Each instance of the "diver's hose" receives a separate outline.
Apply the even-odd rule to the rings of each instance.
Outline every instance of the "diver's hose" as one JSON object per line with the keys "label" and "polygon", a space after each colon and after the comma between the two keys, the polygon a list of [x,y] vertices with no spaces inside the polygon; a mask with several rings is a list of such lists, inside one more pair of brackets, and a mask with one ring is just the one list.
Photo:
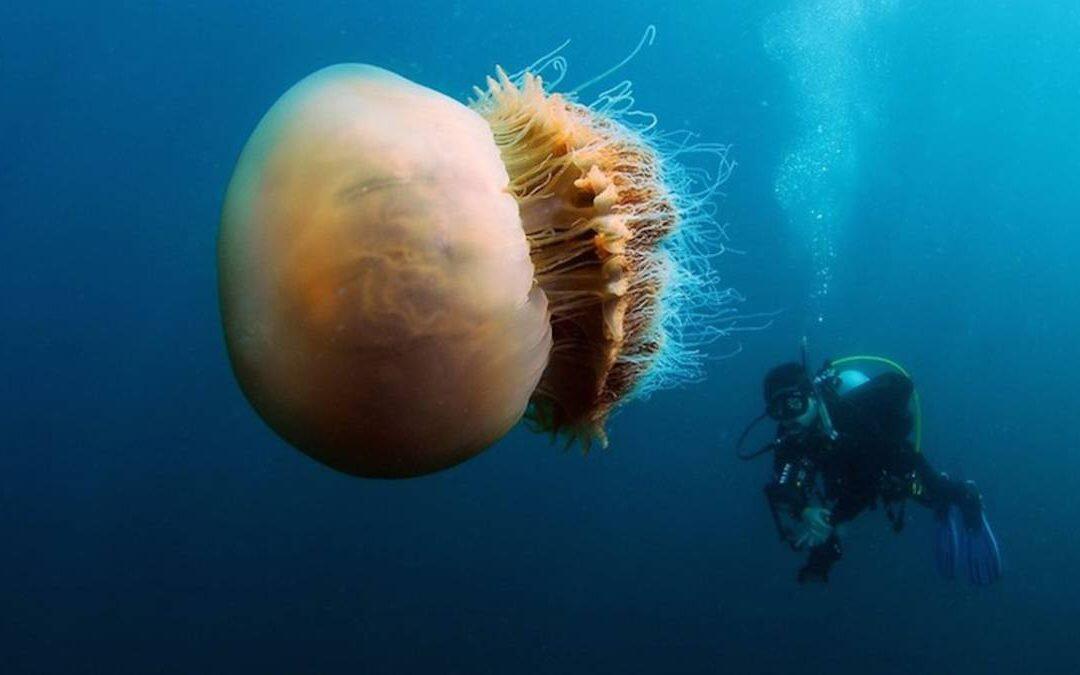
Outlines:
{"label": "diver's hose", "polygon": [[735,446],[735,453],[738,459],[748,461],[767,453],[772,450],[775,444],[775,440],[764,445],[760,448],[749,453],[743,453],[742,448],[749,433],[769,414],[766,412],[760,415],[747,425],[741,434]]}

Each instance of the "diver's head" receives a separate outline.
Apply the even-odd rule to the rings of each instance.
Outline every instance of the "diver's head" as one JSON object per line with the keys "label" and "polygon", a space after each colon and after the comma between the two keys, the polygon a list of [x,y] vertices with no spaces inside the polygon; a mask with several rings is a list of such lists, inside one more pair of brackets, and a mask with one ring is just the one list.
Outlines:
{"label": "diver's head", "polygon": [[791,362],[774,367],[765,376],[763,390],[767,414],[773,419],[783,424],[798,424],[805,427],[810,426],[817,417],[818,404],[814,396],[813,388],[804,368],[799,363]]}

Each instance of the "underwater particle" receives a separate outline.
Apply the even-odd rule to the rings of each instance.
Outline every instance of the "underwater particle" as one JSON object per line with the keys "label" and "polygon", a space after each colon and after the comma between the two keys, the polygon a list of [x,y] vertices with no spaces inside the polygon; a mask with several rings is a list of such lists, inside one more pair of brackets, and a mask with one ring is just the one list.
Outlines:
{"label": "underwater particle", "polygon": [[[451,467],[481,452],[526,415],[536,428],[605,445],[604,422],[620,402],[695,372],[694,337],[722,333],[735,294],[715,288],[705,255],[689,266],[678,266],[679,255],[696,256],[694,245],[669,233],[700,220],[700,195],[677,194],[689,182],[677,172],[665,183],[664,161],[641,136],[608,115],[546,91],[536,74],[509,77],[500,70],[470,107],[386,71],[366,65],[338,65],[319,71],[292,87],[263,118],[241,155],[227,194],[219,240],[219,288],[225,337],[234,372],[248,400],[273,429],[305,454],[346,473],[374,477],[412,477]],[[687,311],[708,304],[705,314]]]}

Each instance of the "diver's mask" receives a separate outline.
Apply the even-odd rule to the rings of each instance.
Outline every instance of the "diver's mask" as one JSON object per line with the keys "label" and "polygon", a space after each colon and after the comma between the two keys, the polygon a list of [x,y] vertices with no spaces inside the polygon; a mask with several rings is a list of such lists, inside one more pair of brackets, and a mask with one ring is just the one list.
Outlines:
{"label": "diver's mask", "polygon": [[794,386],[781,389],[772,395],[765,410],[769,417],[779,422],[790,422],[798,420],[803,417],[815,407],[811,391],[803,386]]}
{"label": "diver's mask", "polygon": [[[740,459],[747,460],[770,451],[775,447],[780,438],[774,439],[767,443],[757,450],[747,453],[742,449],[747,437],[755,426],[767,417],[779,422],[782,428],[797,425],[808,427],[817,416],[818,405],[815,400],[813,386],[802,370],[794,364],[786,364],[775,369],[767,376],[765,388],[766,400],[765,410],[746,426],[736,442],[736,454]],[[786,383],[776,382],[786,378]]]}
{"label": "diver's mask", "polygon": [[[832,425],[828,409],[821,396],[832,371],[828,364],[813,378],[807,374],[804,355],[803,363],[788,363],[779,365],[768,372],[764,381],[765,411],[746,426],[736,443],[736,455],[741,459],[748,460],[772,450],[781,439],[787,437],[799,427],[804,431],[808,431],[820,421],[820,428],[827,438],[834,440],[838,437]],[[743,452],[743,446],[752,429],[767,416],[780,424],[783,434],[753,452]]]}

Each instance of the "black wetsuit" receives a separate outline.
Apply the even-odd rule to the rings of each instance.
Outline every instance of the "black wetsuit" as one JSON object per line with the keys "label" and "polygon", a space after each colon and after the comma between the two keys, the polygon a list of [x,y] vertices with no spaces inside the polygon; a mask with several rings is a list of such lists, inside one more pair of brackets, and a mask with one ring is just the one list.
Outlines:
{"label": "black wetsuit", "polygon": [[[980,500],[972,485],[953,480],[934,470],[908,439],[913,424],[908,404],[914,390],[911,381],[897,374],[890,373],[877,376],[843,397],[828,388],[821,393],[837,434],[836,439],[830,439],[820,424],[808,430],[791,423],[778,429],[772,480],[765,490],[782,536],[792,543],[781,522],[781,514],[796,520],[813,497],[831,510],[830,524],[834,526],[853,519],[865,510],[883,504],[896,531],[902,529],[906,499],[913,499],[941,514],[952,504],[960,504],[966,514],[973,513],[977,517]],[[806,565],[800,570],[799,580],[826,580],[831,567],[841,556],[840,543],[834,529],[828,540],[812,548]]]}

